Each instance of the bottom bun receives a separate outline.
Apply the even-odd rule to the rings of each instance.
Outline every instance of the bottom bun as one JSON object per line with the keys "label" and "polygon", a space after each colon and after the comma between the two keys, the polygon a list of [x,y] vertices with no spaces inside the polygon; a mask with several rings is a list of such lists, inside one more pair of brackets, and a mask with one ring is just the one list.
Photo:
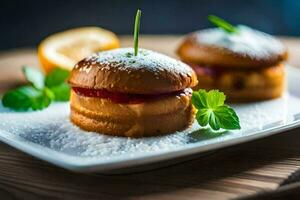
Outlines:
{"label": "bottom bun", "polygon": [[226,93],[226,96],[229,102],[233,103],[237,103],[250,102],[267,100],[274,99],[282,96],[284,90],[285,88],[283,83],[282,85],[274,86],[270,87],[272,88],[264,89],[264,88],[252,90],[246,90],[234,91],[228,90],[230,91],[224,90],[223,91],[225,95]]}
{"label": "bottom bun", "polygon": [[186,128],[193,122],[195,111],[191,103],[189,95],[171,96],[160,99],[138,104],[118,104],[102,98],[80,96],[73,91],[72,90],[70,103],[71,107],[71,113],[70,118],[73,123],[84,130],[96,132],[109,135],[132,137],[155,136],[174,132]]}
{"label": "bottom bun", "polygon": [[224,71],[216,76],[212,76],[211,74],[197,73],[198,85],[194,88],[195,90],[202,89],[210,90],[213,89],[218,89],[223,92],[224,92],[227,97],[228,101],[233,102],[244,102],[266,100],[276,98],[281,96],[285,88],[285,72],[283,64],[278,64],[280,65],[265,68],[258,70],[257,69],[244,71],[240,70],[236,70]]}

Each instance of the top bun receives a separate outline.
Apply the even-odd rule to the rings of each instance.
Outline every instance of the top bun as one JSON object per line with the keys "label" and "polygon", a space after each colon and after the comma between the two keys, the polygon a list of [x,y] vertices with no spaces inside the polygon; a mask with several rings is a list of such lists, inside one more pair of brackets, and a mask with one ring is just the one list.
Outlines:
{"label": "top bun", "polygon": [[72,71],[69,80],[69,82],[72,87],[76,87],[96,89],[105,89],[109,91],[116,92],[139,94],[150,94],[167,93],[182,90],[188,87],[194,87],[197,83],[197,79],[193,70],[187,65],[182,62],[156,52],[140,48],[137,56],[133,56],[134,48],[121,48],[112,50],[100,52],[84,59],[77,64]]}
{"label": "top bun", "polygon": [[181,59],[186,62],[201,64],[208,66],[220,66],[232,68],[239,68],[243,67],[250,68],[270,66],[277,65],[278,63],[287,59],[287,51],[280,41],[270,35],[250,28],[246,26],[239,25],[237,27],[239,31],[238,33],[228,33],[219,28],[206,29],[189,34],[178,49],[177,52]]}

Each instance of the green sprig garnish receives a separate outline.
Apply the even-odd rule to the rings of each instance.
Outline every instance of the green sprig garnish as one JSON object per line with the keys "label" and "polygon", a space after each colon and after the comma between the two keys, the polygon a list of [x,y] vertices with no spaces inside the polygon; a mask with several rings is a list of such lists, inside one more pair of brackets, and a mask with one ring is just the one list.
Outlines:
{"label": "green sprig garnish", "polygon": [[37,70],[36,69],[25,66],[21,68],[26,80],[35,87],[35,88],[40,89],[44,88],[45,84],[45,78],[41,71]]}
{"label": "green sprig garnish", "polygon": [[69,71],[63,69],[57,68],[55,69],[46,76],[38,70],[33,68],[26,67],[21,68],[26,79],[29,83],[29,85],[19,87],[15,89],[11,90],[4,94],[2,99],[2,103],[4,107],[8,107],[15,110],[30,110],[28,109],[36,110],[40,110],[45,108],[49,106],[52,101],[68,101],[70,94],[70,89],[69,85],[65,82],[69,75]]}
{"label": "green sprig garnish", "polygon": [[221,18],[214,15],[209,15],[208,18],[209,21],[216,26],[220,28],[221,28],[228,33],[236,33],[238,32],[238,28]]}
{"label": "green sprig garnish", "polygon": [[140,24],[141,14],[141,10],[137,10],[136,17],[135,16],[134,32],[134,55],[137,56],[138,52],[138,48],[139,34]]}
{"label": "green sprig garnish", "polygon": [[196,119],[200,126],[204,127],[208,125],[214,130],[224,129],[228,130],[241,129],[238,116],[232,108],[228,105],[224,104],[226,97],[223,92],[219,92],[218,90],[211,90],[208,92],[205,90],[200,89],[199,91],[194,91],[192,94],[192,104],[197,108]]}

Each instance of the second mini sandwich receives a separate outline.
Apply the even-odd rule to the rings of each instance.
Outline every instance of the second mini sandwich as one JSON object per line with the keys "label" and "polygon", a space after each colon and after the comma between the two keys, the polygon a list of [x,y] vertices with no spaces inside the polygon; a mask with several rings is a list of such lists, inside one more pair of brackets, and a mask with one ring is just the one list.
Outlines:
{"label": "second mini sandwich", "polygon": [[285,84],[285,75],[283,62],[287,57],[287,52],[283,45],[276,39],[272,36],[245,26],[240,25],[235,27],[216,17],[211,19],[220,27],[197,31],[188,35],[180,46],[177,52],[180,58],[194,69],[197,75],[199,83],[196,88],[211,89],[218,89],[224,92],[230,101],[238,102],[270,99],[278,97],[283,93]]}

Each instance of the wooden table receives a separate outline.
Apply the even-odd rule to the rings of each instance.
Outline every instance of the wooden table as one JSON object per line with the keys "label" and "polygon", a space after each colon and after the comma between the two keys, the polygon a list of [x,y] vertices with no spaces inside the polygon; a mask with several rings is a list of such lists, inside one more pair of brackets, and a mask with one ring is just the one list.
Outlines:
{"label": "wooden table", "polygon": [[[267,197],[274,199],[281,197],[300,197],[300,184],[299,180],[300,156],[300,128],[267,138],[222,149],[201,156],[194,160],[151,171],[119,175],[89,174],[76,174],[56,167],[32,157],[1,143],[0,148],[0,199],[124,199],[226,199],[230,198],[247,199],[263,199]],[[35,49],[19,49],[0,53],[0,91],[3,91],[24,81],[20,72],[20,66],[24,64],[38,66]],[[140,46],[160,51],[170,55],[174,57],[174,50],[182,38],[176,36],[143,36]],[[296,66],[300,66],[299,50],[300,40],[293,38],[282,38],[283,42],[290,48],[290,63]],[[131,37],[122,37],[122,46],[131,46]]]}

